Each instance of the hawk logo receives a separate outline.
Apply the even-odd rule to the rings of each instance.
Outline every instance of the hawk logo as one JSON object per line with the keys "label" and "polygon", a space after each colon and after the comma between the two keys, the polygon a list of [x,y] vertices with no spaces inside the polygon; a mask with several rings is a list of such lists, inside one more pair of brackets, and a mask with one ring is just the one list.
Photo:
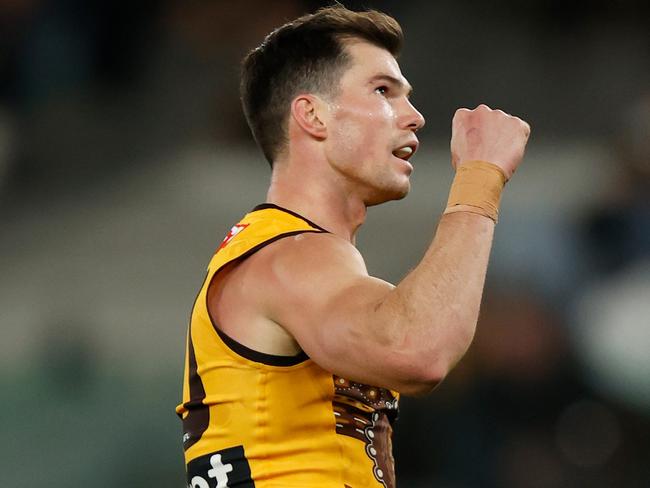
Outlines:
{"label": "hawk logo", "polygon": [[226,449],[208,454],[192,460],[187,466],[187,470],[188,488],[255,488],[251,475],[250,467],[242,446],[235,447]]}
{"label": "hawk logo", "polygon": [[217,250],[217,251],[222,249],[223,248],[238,234],[246,228],[250,224],[235,224],[230,230],[226,236]]}

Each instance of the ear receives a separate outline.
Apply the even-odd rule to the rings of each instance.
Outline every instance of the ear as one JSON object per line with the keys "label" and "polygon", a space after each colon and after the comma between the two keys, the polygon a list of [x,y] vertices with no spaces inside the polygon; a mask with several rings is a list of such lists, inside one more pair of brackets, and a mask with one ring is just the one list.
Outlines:
{"label": "ear", "polygon": [[293,99],[291,106],[291,115],[293,119],[300,128],[314,137],[320,140],[325,139],[327,135],[326,116],[327,106],[323,100],[311,94],[302,94]]}

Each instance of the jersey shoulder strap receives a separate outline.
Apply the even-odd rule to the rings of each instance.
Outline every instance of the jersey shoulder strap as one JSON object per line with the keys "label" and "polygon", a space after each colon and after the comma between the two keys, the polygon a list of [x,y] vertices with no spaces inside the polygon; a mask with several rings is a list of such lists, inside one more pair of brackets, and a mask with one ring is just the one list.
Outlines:
{"label": "jersey shoulder strap", "polygon": [[273,204],[266,203],[257,206],[232,227],[215,253],[208,266],[208,273],[213,274],[232,261],[245,258],[274,241],[289,236],[307,232],[324,233],[329,232],[296,213]]}

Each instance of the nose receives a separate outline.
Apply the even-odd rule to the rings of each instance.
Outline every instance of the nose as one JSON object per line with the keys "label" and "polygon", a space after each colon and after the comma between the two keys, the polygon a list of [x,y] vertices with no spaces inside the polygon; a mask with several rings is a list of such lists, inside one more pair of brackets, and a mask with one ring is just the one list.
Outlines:
{"label": "nose", "polygon": [[399,124],[401,128],[415,132],[422,128],[425,124],[425,120],[423,116],[413,105],[408,99],[405,99],[404,109],[400,117],[400,122]]}

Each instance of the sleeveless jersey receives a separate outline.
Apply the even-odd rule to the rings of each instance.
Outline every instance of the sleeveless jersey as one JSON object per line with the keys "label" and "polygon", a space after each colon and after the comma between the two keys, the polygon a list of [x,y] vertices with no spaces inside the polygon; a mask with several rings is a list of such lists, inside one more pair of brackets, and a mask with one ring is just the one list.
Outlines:
{"label": "sleeveless jersey", "polygon": [[359,488],[378,487],[395,488],[395,479],[392,452],[392,423],[397,415],[398,393],[349,381],[322,369],[304,353],[293,356],[277,356],[254,351],[228,337],[211,318],[207,306],[207,289],[224,265],[244,259],[264,246],[281,238],[307,232],[327,232],[299,215],[271,204],[261,204],[232,228],[209,263],[207,274],[192,310],[187,340],[183,395],[183,402],[175,409],[183,424],[183,438],[188,484],[192,488]]}

